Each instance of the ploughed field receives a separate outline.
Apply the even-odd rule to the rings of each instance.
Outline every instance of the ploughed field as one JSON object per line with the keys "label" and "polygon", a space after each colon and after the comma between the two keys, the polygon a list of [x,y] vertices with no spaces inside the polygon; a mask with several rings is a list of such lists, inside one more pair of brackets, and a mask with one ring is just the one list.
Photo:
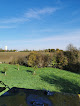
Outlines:
{"label": "ploughed field", "polygon": [[27,56],[30,52],[0,52],[0,62],[8,63],[12,61],[13,59],[14,58]]}
{"label": "ploughed field", "polygon": [[[52,91],[61,92],[72,93],[76,94],[80,93],[80,74],[76,74],[68,71],[62,70],[55,68],[45,67],[47,68],[38,68],[36,71],[35,75],[33,75],[34,69],[30,67],[23,66],[19,66],[19,70],[18,71],[18,66],[16,65],[4,64],[0,64],[0,81],[2,81],[10,87],[10,88],[15,87],[24,88],[31,89],[35,89],[42,90],[44,89]],[[4,67],[7,67],[6,75],[3,73]],[[1,83],[0,86],[2,86]]]}

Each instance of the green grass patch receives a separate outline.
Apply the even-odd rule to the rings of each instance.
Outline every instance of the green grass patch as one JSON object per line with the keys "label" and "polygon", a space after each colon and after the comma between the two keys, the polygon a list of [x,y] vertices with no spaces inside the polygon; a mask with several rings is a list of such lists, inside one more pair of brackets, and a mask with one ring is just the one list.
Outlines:
{"label": "green grass patch", "polygon": [[[58,69],[54,68],[38,68],[36,71],[36,75],[33,75],[34,69],[30,67],[20,66],[19,65],[19,70],[17,70],[17,66],[15,65],[4,64],[0,64],[0,81],[2,81],[10,87],[10,88],[15,87],[30,89],[38,89],[38,90],[42,89],[40,90],[44,89],[52,91],[60,92],[73,93],[77,94],[80,93],[80,74],[77,74],[63,70]],[[2,72],[4,68],[5,67],[7,66],[7,70],[6,75]],[[1,83],[0,86],[2,86]]]}

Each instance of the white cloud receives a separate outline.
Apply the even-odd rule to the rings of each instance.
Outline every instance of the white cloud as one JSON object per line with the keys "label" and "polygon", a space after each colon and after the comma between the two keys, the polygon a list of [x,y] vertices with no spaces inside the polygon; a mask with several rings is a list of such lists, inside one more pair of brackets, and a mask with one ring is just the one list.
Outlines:
{"label": "white cloud", "polygon": [[0,23],[15,23],[28,21],[30,19],[22,18],[11,18],[13,19],[8,19],[0,20]]}
{"label": "white cloud", "polygon": [[29,39],[15,40],[6,41],[7,44],[10,45],[17,45],[18,47],[18,49],[24,49],[22,48],[27,49],[37,49],[35,50],[41,49],[52,48],[56,49],[57,48],[65,50],[66,46],[71,43],[78,48],[80,47],[79,44],[80,46],[80,31],[79,30],[65,34],[61,35],[55,35],[54,37],[54,35],[51,37],[52,36],[48,37],[40,38],[33,39]]}
{"label": "white cloud", "polygon": [[[64,41],[65,39],[66,41],[73,41],[74,40],[76,41],[77,40],[77,41],[80,40],[80,31],[78,30],[77,31],[71,32],[70,33],[64,34],[63,35],[54,35],[49,37],[37,38],[36,39],[27,39],[27,40],[25,40],[23,39],[23,40],[15,40],[15,41],[13,41],[13,42],[47,42],[47,41]],[[11,42],[12,42],[12,41]]]}
{"label": "white cloud", "polygon": [[50,14],[56,11],[57,10],[59,9],[57,8],[50,8],[52,7],[48,8],[38,9],[31,9],[25,13],[25,16],[28,18],[40,18],[40,15],[49,14]]}
{"label": "white cloud", "polygon": [[51,28],[47,29],[43,29],[37,30],[32,30],[32,32],[56,32],[57,30],[56,31],[53,29],[49,29]]}
{"label": "white cloud", "polygon": [[49,14],[50,14],[56,11],[58,8],[45,8],[41,9],[29,9],[29,11],[27,11],[24,15],[24,16],[17,18],[16,17],[14,18],[4,19],[0,20],[0,23],[7,23],[5,24],[12,23],[19,23],[29,21],[30,18],[40,18],[40,15]]}
{"label": "white cloud", "polygon": [[0,26],[0,29],[6,29],[13,28],[17,28],[14,26]]}

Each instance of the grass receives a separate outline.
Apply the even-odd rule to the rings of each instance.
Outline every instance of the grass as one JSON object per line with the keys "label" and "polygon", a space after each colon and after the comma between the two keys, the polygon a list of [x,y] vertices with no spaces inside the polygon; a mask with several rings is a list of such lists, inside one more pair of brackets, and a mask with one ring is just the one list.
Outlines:
{"label": "grass", "polygon": [[[72,93],[76,94],[80,93],[80,74],[77,74],[63,70],[58,69],[54,68],[38,68],[37,72],[36,70],[36,75],[33,75],[34,70],[31,67],[19,66],[19,70],[17,70],[17,66],[15,65],[4,64],[0,64],[0,81],[2,81],[10,87],[10,88],[15,87],[23,88],[32,89],[44,89],[52,91],[61,92]],[[6,77],[2,72],[4,68],[5,67],[7,66],[8,67]],[[1,83],[0,86],[2,86]]]}

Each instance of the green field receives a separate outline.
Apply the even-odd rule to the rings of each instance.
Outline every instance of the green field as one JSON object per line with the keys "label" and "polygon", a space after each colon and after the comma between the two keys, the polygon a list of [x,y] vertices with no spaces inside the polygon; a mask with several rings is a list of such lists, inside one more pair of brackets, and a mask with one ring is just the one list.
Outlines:
{"label": "green field", "polygon": [[[22,66],[18,67],[21,69],[17,70],[17,66],[15,65],[4,64],[0,64],[0,81],[2,81],[6,84],[11,88],[13,87],[17,87],[31,89],[44,89],[52,91],[61,92],[72,93],[76,93],[74,94],[80,93],[80,74],[77,74],[62,70],[54,68],[38,68],[38,70],[36,70],[36,75],[33,75],[33,70],[34,72],[33,68],[29,67]],[[6,76],[4,75],[6,74],[2,73],[3,70],[6,65],[8,68]],[[2,86],[1,83],[0,86]]]}

